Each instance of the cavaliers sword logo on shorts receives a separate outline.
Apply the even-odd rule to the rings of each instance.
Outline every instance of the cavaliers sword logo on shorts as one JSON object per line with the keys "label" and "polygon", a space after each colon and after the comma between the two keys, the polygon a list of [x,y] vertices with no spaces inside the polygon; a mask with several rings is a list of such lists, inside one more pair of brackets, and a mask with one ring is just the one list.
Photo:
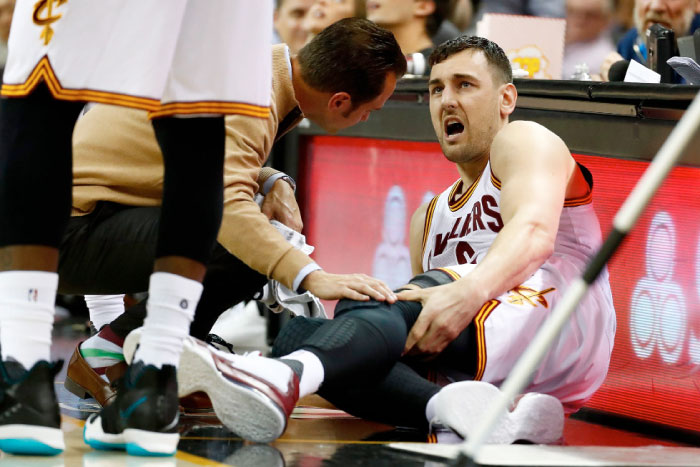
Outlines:
{"label": "cavaliers sword logo on shorts", "polygon": [[54,32],[51,25],[62,17],[60,13],[55,15],[53,10],[54,2],[58,8],[63,4],[67,3],[68,0],[40,0],[35,4],[32,18],[34,23],[39,26],[43,26],[40,38],[44,40],[44,45],[48,45],[53,37]]}
{"label": "cavaliers sword logo on shorts", "polygon": [[543,296],[557,289],[551,287],[541,291],[538,291],[532,288],[523,286],[517,286],[509,292],[508,303],[519,305],[524,305],[528,304],[534,307],[541,305],[545,308],[549,307],[548,300]]}

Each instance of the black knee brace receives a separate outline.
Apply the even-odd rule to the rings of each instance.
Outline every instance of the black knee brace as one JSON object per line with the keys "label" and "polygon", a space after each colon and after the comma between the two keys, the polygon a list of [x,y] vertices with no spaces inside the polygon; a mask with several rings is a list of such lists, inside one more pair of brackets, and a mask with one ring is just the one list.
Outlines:
{"label": "black knee brace", "polygon": [[58,247],[64,230],[70,216],[72,183],[72,135],[74,124],[85,103],[55,100],[42,82],[29,96],[21,98],[4,98],[0,100],[0,215],[3,224],[0,230],[0,247],[19,244]]}
{"label": "black knee brace", "polygon": [[168,117],[153,120],[153,126],[163,154],[165,168],[163,198],[156,258],[167,256],[182,256],[202,263],[206,263],[213,249],[221,222],[223,205],[223,169],[225,138],[224,117],[198,118],[186,118]]}
{"label": "black knee brace", "polygon": [[428,288],[453,282],[455,280],[447,273],[438,269],[433,269],[417,275],[412,278],[409,282],[409,284],[413,284],[423,288]]}

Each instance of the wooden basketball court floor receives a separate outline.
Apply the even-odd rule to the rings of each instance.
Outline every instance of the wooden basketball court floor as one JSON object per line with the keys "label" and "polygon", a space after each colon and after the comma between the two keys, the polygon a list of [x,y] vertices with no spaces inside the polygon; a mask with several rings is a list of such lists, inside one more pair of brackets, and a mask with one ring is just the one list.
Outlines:
{"label": "wooden basketball court floor", "polygon": [[[0,455],[0,467],[15,466],[43,467],[56,466],[108,467],[115,466],[151,466],[155,467],[209,465],[258,466],[287,466],[310,467],[333,466],[381,466],[436,467],[451,464],[445,461],[389,448],[387,444],[397,442],[425,442],[425,437],[418,433],[355,418],[335,409],[317,395],[302,399],[294,412],[284,435],[274,443],[262,445],[245,442],[221,425],[213,413],[185,414],[181,416],[180,429],[181,437],[177,453],[173,458],[152,458],[129,456],[121,452],[94,451],[83,443],[82,436],[84,420],[99,407],[91,400],[80,400],[64,388],[65,366],[55,381],[62,414],[62,425],[66,446],[64,454],[52,458]],[[563,444],[574,446],[691,446],[686,444],[599,425],[572,418],[566,421]],[[67,361],[78,342],[86,338],[83,334],[69,333],[54,338],[53,358],[61,358]]]}

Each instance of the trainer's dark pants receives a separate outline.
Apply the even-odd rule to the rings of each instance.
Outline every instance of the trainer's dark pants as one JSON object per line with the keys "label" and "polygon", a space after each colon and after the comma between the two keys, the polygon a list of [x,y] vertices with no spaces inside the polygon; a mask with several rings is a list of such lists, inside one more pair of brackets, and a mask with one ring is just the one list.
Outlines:
{"label": "trainer's dark pants", "polygon": [[[342,300],[336,308],[336,317],[332,320],[294,318],[282,329],[273,346],[273,356],[280,357],[299,349],[307,350],[318,356],[324,366],[325,376],[319,394],[340,408],[356,416],[393,425],[427,429],[425,410],[429,399],[441,388],[425,378],[429,370],[454,370],[464,375],[474,375],[476,363],[476,351],[473,325],[467,328],[435,358],[428,361],[401,356],[409,332],[421,312],[422,306],[419,302],[398,302],[392,305],[375,301],[363,302]],[[423,287],[430,287],[451,282],[451,278],[441,271],[429,271],[414,278],[411,282]]]}
{"label": "trainer's dark pants", "polygon": [[[89,215],[71,218],[61,243],[59,261],[59,292],[69,294],[110,294],[142,292],[147,290],[156,252],[161,207],[131,207],[110,203],[99,203],[96,209]],[[217,243],[209,259],[207,270],[203,283],[204,287],[190,331],[193,336],[204,340],[220,314],[241,301],[250,299],[267,281],[266,277],[251,269]],[[114,332],[124,337],[132,330],[142,325],[145,317],[145,304],[140,302],[110,324]]]}

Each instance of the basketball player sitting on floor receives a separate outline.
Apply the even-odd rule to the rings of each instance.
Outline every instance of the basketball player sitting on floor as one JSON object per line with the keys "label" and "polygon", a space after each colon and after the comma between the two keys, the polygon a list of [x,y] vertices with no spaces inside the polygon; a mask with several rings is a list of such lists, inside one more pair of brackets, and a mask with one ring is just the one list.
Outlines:
{"label": "basketball player sitting on floor", "polygon": [[[226,377],[200,378],[200,383],[179,380],[181,387],[203,389],[215,395],[223,387],[236,422],[230,424],[238,434],[254,441],[269,441],[281,435],[297,398],[316,392],[348,413],[376,421],[425,430],[441,425],[450,430],[432,430],[441,438],[465,438],[539,328],[601,243],[600,227],[592,206],[592,180],[589,171],[576,163],[560,138],[534,122],[508,122],[517,98],[508,59],[501,48],[486,39],[463,36],[440,45],[430,57],[432,69],[429,85],[431,119],[445,157],[456,163],[460,179],[414,214],[411,224],[412,267],[416,276],[399,292],[397,303],[340,300],[333,320],[294,318],[281,331],[272,350],[276,360],[259,357],[223,357],[192,340],[187,342],[180,367],[219,369]],[[601,385],[607,373],[616,324],[607,272],[603,271],[536,370],[530,384],[488,441],[506,444],[521,439],[539,443],[555,442],[562,434],[564,412],[576,411]],[[179,371],[180,378],[194,379],[202,371]],[[449,385],[437,385],[432,376]]]}

